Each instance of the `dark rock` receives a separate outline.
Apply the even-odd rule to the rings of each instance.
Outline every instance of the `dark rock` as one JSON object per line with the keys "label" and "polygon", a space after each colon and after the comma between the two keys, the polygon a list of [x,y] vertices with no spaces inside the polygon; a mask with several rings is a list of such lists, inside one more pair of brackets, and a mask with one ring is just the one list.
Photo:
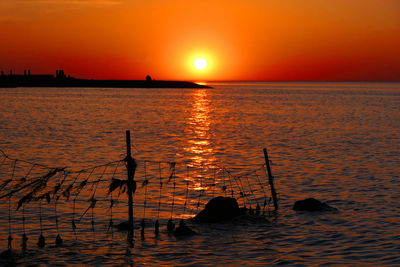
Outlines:
{"label": "dark rock", "polygon": [[296,201],[293,207],[293,210],[300,211],[306,211],[315,212],[320,211],[318,212],[325,211],[338,211],[336,208],[332,207],[325,203],[319,201],[313,198],[306,198],[308,199],[297,201]]}
{"label": "dark rock", "polygon": [[228,220],[233,218],[242,214],[241,209],[240,211],[236,198],[224,197],[220,196],[210,200],[207,204],[204,210],[203,210],[193,218],[193,221],[200,222],[218,222]]}
{"label": "dark rock", "polygon": [[129,231],[130,229],[130,225],[129,221],[125,221],[127,222],[122,222],[118,224],[115,227],[118,229],[116,230],[123,231]]}
{"label": "dark rock", "polygon": [[17,262],[16,261],[18,257],[18,254],[14,253],[11,249],[9,249],[0,253],[0,266],[17,266]]}
{"label": "dark rock", "polygon": [[0,258],[3,259],[8,260],[13,259],[17,257],[17,254],[12,251],[11,249],[8,249],[0,253]]}
{"label": "dark rock", "polygon": [[181,237],[194,235],[197,233],[191,229],[185,224],[183,220],[181,220],[178,227],[175,229],[174,234],[177,237]]}

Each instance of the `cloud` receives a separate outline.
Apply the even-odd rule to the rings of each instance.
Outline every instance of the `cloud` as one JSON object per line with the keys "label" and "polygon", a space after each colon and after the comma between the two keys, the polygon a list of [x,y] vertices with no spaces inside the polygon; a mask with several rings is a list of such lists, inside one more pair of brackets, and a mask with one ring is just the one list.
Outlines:
{"label": "cloud", "polygon": [[122,0],[17,0],[16,2],[27,4],[45,5],[48,6],[64,5],[75,6],[85,6],[94,5],[98,6],[113,5],[117,5],[122,4]]}
{"label": "cloud", "polygon": [[9,23],[17,23],[23,21],[30,20],[36,16],[46,14],[50,14],[62,11],[63,12],[74,10],[98,8],[106,8],[115,6],[116,7],[124,4],[126,0],[0,0],[0,24]]}
{"label": "cloud", "polygon": [[23,18],[17,16],[7,15],[0,14],[0,23],[4,23],[17,22],[23,21]]}

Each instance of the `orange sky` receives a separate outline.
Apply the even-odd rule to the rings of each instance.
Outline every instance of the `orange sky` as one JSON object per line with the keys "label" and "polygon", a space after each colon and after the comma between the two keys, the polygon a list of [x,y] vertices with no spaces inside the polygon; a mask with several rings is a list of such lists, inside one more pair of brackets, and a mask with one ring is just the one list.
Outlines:
{"label": "orange sky", "polygon": [[[7,70],[12,69],[20,73],[29,68],[34,73],[54,73],[56,69],[61,69],[75,77],[104,78],[143,79],[149,73],[154,79],[209,80],[317,80],[400,81],[400,1],[396,0],[206,0],[199,1],[183,0],[148,0],[144,1],[128,0],[0,0],[0,69]],[[208,67],[201,71],[193,68],[193,60],[203,56],[208,62]]]}

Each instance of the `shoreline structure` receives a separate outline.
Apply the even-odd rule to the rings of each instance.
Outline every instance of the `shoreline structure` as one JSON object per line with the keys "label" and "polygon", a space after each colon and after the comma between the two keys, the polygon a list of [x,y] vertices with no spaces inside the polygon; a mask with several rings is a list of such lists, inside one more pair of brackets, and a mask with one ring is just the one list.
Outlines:
{"label": "shoreline structure", "polygon": [[24,74],[13,74],[11,70],[7,76],[2,70],[0,76],[0,88],[32,87],[89,87],[112,88],[211,88],[208,86],[202,85],[191,82],[183,81],[172,81],[152,80],[148,74],[145,80],[107,80],[85,79],[81,79],[65,75],[64,70],[57,70],[55,76],[50,74],[44,74],[32,75],[28,69],[28,71],[24,70]]}

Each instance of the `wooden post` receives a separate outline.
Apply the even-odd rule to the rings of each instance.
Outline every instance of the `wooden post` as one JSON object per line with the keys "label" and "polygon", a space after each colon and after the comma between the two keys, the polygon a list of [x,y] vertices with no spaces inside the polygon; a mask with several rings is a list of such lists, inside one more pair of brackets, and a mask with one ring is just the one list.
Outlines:
{"label": "wooden post", "polygon": [[128,224],[129,222],[128,239],[129,244],[130,243],[131,247],[133,247],[134,226],[133,211],[133,194],[136,189],[136,184],[134,180],[135,171],[137,166],[137,165],[134,159],[132,158],[131,153],[131,145],[130,132],[128,129],[126,132],[126,137],[127,155],[125,159],[128,175],[127,183],[128,191],[127,189],[128,197],[128,207],[129,219]]}
{"label": "wooden post", "polygon": [[267,168],[269,184],[270,184],[272,198],[273,198],[275,212],[277,212],[278,208],[278,206],[276,194],[275,187],[274,189],[273,177],[272,175],[268,157],[267,150],[265,147],[263,150],[266,164]]}

